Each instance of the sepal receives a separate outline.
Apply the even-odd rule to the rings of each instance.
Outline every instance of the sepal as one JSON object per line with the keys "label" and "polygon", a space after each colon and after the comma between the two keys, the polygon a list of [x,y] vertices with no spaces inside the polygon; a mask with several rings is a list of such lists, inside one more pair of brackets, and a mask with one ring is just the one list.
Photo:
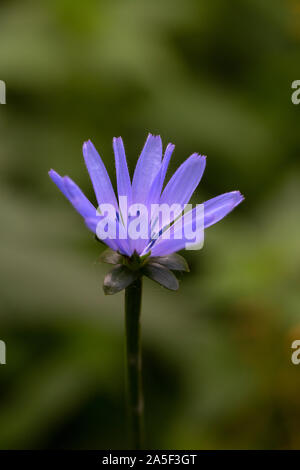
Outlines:
{"label": "sepal", "polygon": [[107,273],[104,279],[103,288],[105,295],[112,295],[117,293],[128,287],[132,282],[136,280],[138,276],[137,272],[131,270],[124,265],[118,265],[112,269],[109,273]]}
{"label": "sepal", "polygon": [[123,263],[123,259],[122,255],[115,251],[109,248],[102,252],[100,256],[99,261],[104,263],[116,265],[118,264],[122,264]]}
{"label": "sepal", "polygon": [[143,274],[169,290],[175,291],[179,289],[179,284],[177,279],[173,273],[166,267],[160,264],[156,263],[150,263],[150,262],[144,266],[142,270]]}
{"label": "sepal", "polygon": [[159,264],[166,267],[171,270],[189,272],[190,270],[187,262],[184,257],[176,253],[174,253],[169,255],[157,257],[153,257],[149,259],[149,264]]}

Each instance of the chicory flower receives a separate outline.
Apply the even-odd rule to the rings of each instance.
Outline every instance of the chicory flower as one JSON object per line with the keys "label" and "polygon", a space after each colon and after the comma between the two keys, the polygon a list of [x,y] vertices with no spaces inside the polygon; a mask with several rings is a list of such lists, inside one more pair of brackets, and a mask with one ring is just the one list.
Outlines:
{"label": "chicory flower", "polygon": [[[139,158],[131,181],[128,169],[122,137],[113,138],[118,197],[117,198],[103,161],[91,141],[85,142],[83,146],[84,160],[92,182],[98,204],[98,209],[89,201],[77,185],[67,176],[62,177],[52,169],[49,173],[50,177],[84,220],[88,228],[95,233],[97,238],[104,242],[109,248],[102,256],[103,261],[116,265],[113,271],[106,276],[104,283],[104,289],[107,294],[118,292],[132,283],[140,274],[144,274],[168,288],[174,290],[178,289],[178,282],[171,270],[189,270],[185,260],[175,253],[189,246],[189,240],[185,234],[185,230],[200,222],[203,230],[222,219],[242,201],[243,197],[238,190],[226,193],[204,202],[200,212],[195,208],[185,214],[184,210],[201,179],[205,169],[206,157],[194,153],[180,166],[163,189],[165,179],[170,159],[174,149],[174,144],[168,144],[163,156],[161,137],[149,134]],[[142,237],[132,236],[128,228],[131,222],[136,227],[143,224],[146,231]],[[159,212],[161,207],[175,207],[174,211],[169,211],[166,217]],[[113,228],[105,234],[104,227],[111,223]],[[110,209],[109,215],[104,215],[105,209]],[[146,217],[141,208],[150,216]]]}

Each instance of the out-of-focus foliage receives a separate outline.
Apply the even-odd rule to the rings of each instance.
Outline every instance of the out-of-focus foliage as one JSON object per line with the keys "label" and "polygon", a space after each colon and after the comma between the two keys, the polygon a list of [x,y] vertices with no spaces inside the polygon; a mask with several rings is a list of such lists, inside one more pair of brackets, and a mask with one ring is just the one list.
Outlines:
{"label": "out-of-focus foliage", "polygon": [[204,250],[186,253],[192,272],[182,276],[180,292],[173,294],[146,280],[143,307],[144,376],[148,448],[300,448],[300,368],[291,363],[291,341],[300,338],[300,249],[299,120],[300,108],[291,103],[291,81],[300,78],[300,10],[298,1],[230,0],[150,0],[81,1],[59,0],[5,0],[0,4],[0,79],[7,83],[7,104],[0,107],[0,201],[1,213],[0,274],[0,337],[7,344],[7,365],[0,367],[0,448],[124,448],[128,445],[123,393],[123,293],[107,299],[101,289],[105,268],[98,263],[99,245],[46,175],[51,167],[74,178],[89,197],[94,198],[81,153],[82,142],[90,137],[100,151],[111,176],[114,172],[111,142],[113,136],[123,135],[131,171],[148,131],[161,134],[166,145],[169,140],[177,145],[170,170],[174,170],[193,151],[208,155],[207,169],[193,202],[198,202],[223,192],[240,189],[247,200],[227,218],[207,231]]}

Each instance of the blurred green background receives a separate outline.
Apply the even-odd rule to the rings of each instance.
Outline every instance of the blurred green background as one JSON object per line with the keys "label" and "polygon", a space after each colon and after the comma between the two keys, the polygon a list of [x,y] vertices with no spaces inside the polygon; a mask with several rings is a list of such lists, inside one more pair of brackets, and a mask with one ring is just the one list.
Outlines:
{"label": "blurred green background", "polygon": [[0,7],[0,79],[7,83],[7,104],[0,106],[0,196],[1,219],[0,268],[0,338],[7,344],[7,364],[0,367],[0,449],[91,448],[126,448],[128,444],[124,395],[123,293],[106,298],[101,288],[106,267],[99,264],[100,246],[47,176],[50,167],[73,178],[94,202],[94,196],[81,153],[82,142],[90,137],[99,150],[110,174],[114,176],[112,136],[123,135],[131,173],[148,132],[161,134],[164,143],[177,144],[169,174],[194,151],[208,155],[206,171],[193,201],[197,202],[237,188],[247,197],[244,203],[219,224],[207,230],[203,251],[185,253],[192,271],[182,277],[179,293],[171,293],[146,279],[142,319],[147,448],[177,449],[264,448],[300,448],[300,368],[291,363],[291,341],[300,338],[300,230],[299,139],[300,107],[291,103],[291,82],[300,78],[300,1],[222,0],[108,0],[104,1],[47,0],[2,0]]}

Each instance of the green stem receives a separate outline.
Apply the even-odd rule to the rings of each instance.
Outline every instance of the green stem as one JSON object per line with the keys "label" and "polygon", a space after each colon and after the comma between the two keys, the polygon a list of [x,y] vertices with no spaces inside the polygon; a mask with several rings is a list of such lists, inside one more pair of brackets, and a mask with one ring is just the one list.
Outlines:
{"label": "green stem", "polygon": [[141,348],[140,325],[141,304],[142,290],[142,279],[139,278],[125,289],[125,319],[126,341],[126,358],[127,380],[127,399],[133,446],[134,449],[141,449],[143,445],[143,410],[144,406],[143,402],[142,381],[141,375],[142,369]]}

